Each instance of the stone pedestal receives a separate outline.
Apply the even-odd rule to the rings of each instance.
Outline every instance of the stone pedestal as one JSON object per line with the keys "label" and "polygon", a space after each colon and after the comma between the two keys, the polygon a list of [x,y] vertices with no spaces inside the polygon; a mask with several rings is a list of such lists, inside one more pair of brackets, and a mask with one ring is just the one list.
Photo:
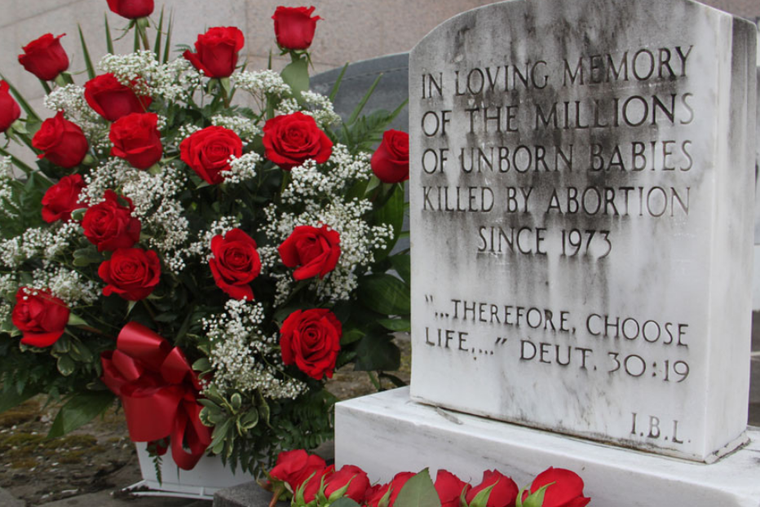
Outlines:
{"label": "stone pedestal", "polygon": [[465,480],[478,481],[483,471],[494,468],[512,477],[520,486],[528,483],[537,474],[550,466],[570,469],[581,475],[586,483],[585,494],[592,498],[591,506],[638,507],[650,506],[728,507],[757,507],[760,503],[760,429],[748,428],[751,443],[715,463],[708,465],[600,444],[410,402],[408,388],[404,388],[339,403],[336,409],[336,466],[355,464],[367,471],[372,481],[388,481],[400,470],[418,471],[428,466],[432,473],[443,467]]}

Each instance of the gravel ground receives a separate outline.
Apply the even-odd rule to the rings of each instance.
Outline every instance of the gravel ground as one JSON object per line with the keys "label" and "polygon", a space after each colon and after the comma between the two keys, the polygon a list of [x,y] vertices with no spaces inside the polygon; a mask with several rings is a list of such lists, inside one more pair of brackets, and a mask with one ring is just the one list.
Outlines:
{"label": "gravel ground", "polygon": [[[127,501],[131,498],[118,490],[141,480],[134,447],[127,436],[126,424],[122,413],[112,410],[104,416],[61,438],[45,439],[59,406],[44,406],[45,398],[38,397],[0,415],[0,487],[30,507],[68,499],[66,506],[102,505],[102,498],[115,498]],[[375,392],[375,388],[365,372],[354,372],[344,368],[337,371],[328,385],[329,390],[342,400]],[[396,374],[408,383],[410,375],[410,343],[407,336],[397,340],[402,349],[402,370]],[[144,501],[129,501],[136,507],[143,505]],[[383,387],[394,387],[385,381]]]}

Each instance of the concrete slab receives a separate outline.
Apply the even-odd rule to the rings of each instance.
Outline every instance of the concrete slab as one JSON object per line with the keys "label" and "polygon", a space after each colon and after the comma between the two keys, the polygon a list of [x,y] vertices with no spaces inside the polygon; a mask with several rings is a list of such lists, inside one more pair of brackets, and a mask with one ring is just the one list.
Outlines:
{"label": "concrete slab", "polygon": [[40,507],[91,507],[95,506],[104,507],[211,507],[211,501],[196,500],[192,500],[184,498],[170,498],[162,496],[132,498],[132,497],[114,495],[111,491],[100,491],[100,492],[68,498],[44,504]]}
{"label": "concrete slab", "polygon": [[[254,482],[249,483],[218,491],[215,495],[213,503],[213,507],[267,507],[273,495]],[[276,507],[288,507],[288,502],[278,502]]]}
{"label": "concrete slab", "polygon": [[4,507],[25,507],[25,502],[14,497],[11,493],[4,489],[0,487],[0,504]]}

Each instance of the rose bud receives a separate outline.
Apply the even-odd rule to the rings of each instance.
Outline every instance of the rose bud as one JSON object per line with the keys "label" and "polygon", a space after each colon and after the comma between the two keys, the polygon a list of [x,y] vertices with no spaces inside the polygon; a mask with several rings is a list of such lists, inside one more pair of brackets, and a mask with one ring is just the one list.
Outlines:
{"label": "rose bud", "polygon": [[20,287],[16,295],[16,304],[12,313],[12,323],[23,333],[22,344],[38,347],[46,347],[55,343],[63,333],[69,319],[70,312],[68,307],[64,301],[52,295],[48,289],[43,290]]}
{"label": "rose bud", "polygon": [[[317,495],[322,486],[322,482],[326,480],[334,474],[335,470],[333,465],[332,465],[318,471],[304,481],[301,486],[303,489],[299,493],[298,488],[295,492],[294,498],[296,499],[298,505],[305,505],[314,501],[317,497]],[[303,501],[301,503],[299,494],[303,496]]]}
{"label": "rose bud", "polygon": [[244,45],[244,35],[237,27],[215,27],[210,29],[204,34],[199,35],[195,44],[196,54],[186,50],[182,55],[196,68],[210,78],[223,78],[228,77],[234,72],[238,59],[238,53]]}
{"label": "rose bud", "polygon": [[369,507],[393,507],[395,501],[403,487],[410,478],[414,477],[415,474],[411,472],[401,472],[396,475],[390,483],[379,488],[372,488],[366,496],[366,505]]}
{"label": "rose bud", "polygon": [[65,51],[61,45],[60,40],[65,34],[54,37],[52,34],[48,33],[33,41],[22,48],[25,53],[18,56],[18,60],[25,69],[43,81],[48,81],[53,80],[62,72],[66,71],[69,66],[69,60]]}
{"label": "rose bud", "polygon": [[488,497],[483,505],[486,507],[514,507],[519,490],[515,482],[510,478],[493,469],[492,471],[484,471],[482,482],[468,491],[466,495],[466,503],[471,507],[475,507],[472,503],[476,496],[482,491],[493,485]]}
{"label": "rose bud", "polygon": [[21,115],[20,107],[13,97],[12,97],[9,92],[10,87],[6,81],[0,81],[0,133],[5,132]]}
{"label": "rose bud", "polygon": [[280,341],[282,356],[284,364],[289,365],[295,364],[302,372],[318,381],[326,376],[331,379],[340,348],[340,341],[342,334],[342,325],[332,312],[326,309],[296,310],[286,318],[280,329],[281,336]]}
{"label": "rose bud", "polygon": [[[550,467],[535,478],[529,489],[531,494],[536,494],[543,486],[548,486],[544,493],[542,507],[584,507],[592,500],[583,496],[584,482],[577,474],[569,470]],[[527,500],[529,493],[524,491],[523,496],[523,503]]]}
{"label": "rose bud", "polygon": [[315,277],[322,278],[334,269],[341,254],[339,233],[324,226],[320,228],[309,226],[297,226],[288,238],[279,246],[278,250],[284,265],[290,268],[300,266],[293,273],[294,280],[302,280]]}
{"label": "rose bud", "polygon": [[108,121],[113,122],[131,113],[144,113],[152,102],[152,98],[145,96],[138,96],[133,89],[120,83],[112,73],[106,73],[89,80],[84,86],[85,90],[84,97],[91,108]]}
{"label": "rose bud", "polygon": [[210,126],[194,133],[182,141],[180,145],[180,158],[199,176],[209,184],[218,184],[223,182],[225,178],[219,173],[230,170],[230,157],[242,157],[242,141],[234,131],[219,126]]}
{"label": "rose bud", "polygon": [[318,16],[311,17],[316,7],[304,8],[306,7],[296,7],[294,8],[279,6],[272,17],[274,21],[274,29],[278,45],[282,48],[293,50],[304,50],[310,47],[312,43],[316,27],[317,20],[323,19]]}
{"label": "rose bud", "polygon": [[103,296],[109,296],[116,293],[125,300],[134,301],[142,300],[151,294],[160,280],[161,269],[159,259],[156,253],[151,250],[145,251],[139,248],[123,248],[115,251],[110,259],[101,263],[98,270],[98,274],[108,285],[103,288]]}
{"label": "rose bud", "polygon": [[108,6],[111,11],[119,15],[128,19],[135,19],[149,16],[153,13],[154,7],[154,0],[107,0]]}
{"label": "rose bud", "polygon": [[367,474],[361,468],[351,465],[345,465],[326,479],[324,494],[328,501],[332,503],[339,498],[346,497],[350,498],[361,505],[364,501],[365,493],[370,485]]}
{"label": "rose bud", "polygon": [[441,502],[441,507],[460,507],[460,499],[463,491],[468,492],[471,486],[466,483],[453,474],[445,470],[438,470],[435,483],[435,488]]}
{"label": "rose bud", "polygon": [[[104,201],[91,207],[85,212],[82,222],[85,237],[98,247],[98,251],[112,251],[122,248],[130,248],[139,240],[141,225],[140,221],[131,215],[134,208],[131,200],[125,197],[120,197],[112,190],[107,190],[104,195]],[[126,202],[128,206],[122,206],[119,202],[120,198]]]}
{"label": "rose bud", "polygon": [[301,165],[307,160],[312,159],[319,164],[327,161],[332,153],[333,143],[317,125],[313,118],[300,112],[296,112],[291,114],[278,116],[267,121],[263,129],[264,136],[262,140],[265,148],[265,157],[279,166],[283,170],[290,171],[293,167]]}
{"label": "rose bud", "polygon": [[81,128],[77,125],[65,119],[61,110],[54,117],[47,119],[43,122],[39,130],[34,136],[32,140],[33,147],[43,152],[38,157],[47,159],[54,164],[63,168],[72,168],[80,164],[85,157],[89,148],[88,142]]}
{"label": "rose bud", "polygon": [[325,460],[316,455],[310,455],[304,450],[282,451],[278,456],[275,466],[268,474],[272,480],[281,482],[286,484],[291,492],[295,492],[309,477],[325,469],[326,465]]}
{"label": "rose bud", "polygon": [[79,196],[85,185],[82,175],[76,174],[62,177],[59,182],[49,188],[48,189],[42,199],[42,217],[48,224],[58,220],[66,222],[71,221],[71,212],[76,209],[86,207],[79,202]]}
{"label": "rose bud", "polygon": [[249,283],[258,276],[261,270],[261,264],[256,243],[253,239],[240,229],[232,229],[223,236],[219,235],[214,236],[211,241],[212,256],[209,260],[209,265],[217,286],[234,299],[239,300],[243,299],[254,300],[254,295]]}
{"label": "rose bud", "polygon": [[157,163],[163,155],[163,148],[157,126],[158,116],[153,113],[132,113],[118,119],[111,125],[109,137],[113,145],[111,155],[127,160],[132,166],[138,169],[146,169]]}
{"label": "rose bud", "polygon": [[409,137],[407,133],[391,129],[384,132],[382,142],[372,156],[371,161],[371,167],[375,175],[384,183],[398,183],[409,179]]}

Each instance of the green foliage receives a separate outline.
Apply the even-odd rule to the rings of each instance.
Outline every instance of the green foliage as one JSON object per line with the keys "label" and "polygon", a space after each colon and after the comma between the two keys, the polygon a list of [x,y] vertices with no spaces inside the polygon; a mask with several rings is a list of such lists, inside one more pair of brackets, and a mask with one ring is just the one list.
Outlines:
{"label": "green foliage", "polygon": [[441,507],[441,502],[429,474],[428,469],[424,469],[408,480],[402,488],[394,503],[394,507]]}
{"label": "green foliage", "polygon": [[99,391],[97,392],[85,392],[72,396],[59,411],[48,434],[48,438],[52,438],[61,436],[82,426],[101,414],[112,405],[115,397],[110,391]]}
{"label": "green foliage", "polygon": [[404,316],[410,314],[411,305],[408,287],[403,281],[389,274],[381,273],[364,277],[361,281],[358,293],[360,301],[369,308],[373,308],[378,312],[383,314]]}
{"label": "green foliage", "polygon": [[[42,349],[20,345],[21,334],[7,317],[0,324],[0,411],[9,409],[40,392],[54,399],[64,401],[49,436],[61,435],[85,424],[110,406],[114,397],[100,380],[102,374],[101,353],[114,349],[115,340],[126,321],[141,323],[182,349],[195,370],[208,379],[213,377],[215,364],[210,357],[214,345],[202,323],[219,315],[228,297],[217,285],[205,258],[189,260],[192,264],[178,274],[170,271],[163,258],[161,281],[146,300],[134,302],[115,295],[74,303],[64,334],[53,346]],[[342,200],[366,199],[373,206],[362,219],[370,226],[387,225],[394,233],[386,248],[373,252],[374,261],[348,271],[356,275],[359,289],[348,301],[338,302],[322,291],[324,280],[307,280],[294,284],[285,302],[275,302],[276,283],[285,270],[263,273],[250,284],[266,317],[259,330],[263,338],[276,337],[282,322],[294,311],[318,307],[332,309],[344,327],[337,367],[354,362],[355,369],[371,371],[372,380],[387,379],[397,384],[402,381],[386,372],[399,368],[400,353],[391,333],[409,331],[409,255],[389,255],[402,232],[405,205],[402,185],[383,185],[375,178],[359,177],[346,182]],[[262,124],[278,110],[274,97],[250,109],[229,104],[236,91],[234,79],[203,79],[199,85],[192,84],[188,99],[171,103],[157,93],[149,109],[166,119],[161,131],[164,158],[144,174],[156,175],[168,166],[188,173],[176,198],[194,241],[221,217],[235,217],[260,247],[278,247],[264,230],[266,205],[281,204],[281,193],[290,183],[290,174],[264,159],[265,152],[261,134],[250,136],[243,153],[255,152],[264,160],[256,166],[256,176],[240,184],[209,185],[181,162],[178,148],[187,133],[179,127],[201,129],[210,126],[214,117],[227,116]],[[269,466],[280,449],[313,448],[333,437],[333,409],[336,399],[324,389],[324,381],[313,380],[294,366],[283,366],[275,343],[268,354],[255,357],[258,365],[280,361],[277,380],[286,383],[292,376],[306,386],[297,399],[277,398],[258,390],[208,389],[201,400],[203,423],[213,428],[210,450],[232,466],[254,471]],[[0,213],[0,239],[14,238],[33,228],[60,227],[41,220],[41,200],[48,188],[60,178],[70,174],[92,175],[109,155],[93,150],[79,167],[65,170],[41,158],[33,168],[14,156],[10,159],[27,177],[11,183],[13,193],[0,205],[19,210],[18,216],[8,220]],[[36,271],[51,266],[74,270],[85,281],[103,284],[97,270],[112,254],[100,251],[80,233],[49,258],[26,258],[18,269],[0,269],[0,273],[17,275],[18,286],[33,285]],[[371,151],[402,106],[393,112],[378,111],[365,115],[364,110],[379,81],[374,83],[344,126],[325,133],[334,141],[345,144],[352,155]],[[134,28],[135,46],[151,50],[161,62],[169,61],[174,17],[161,11],[153,44],[148,45],[146,21],[132,22],[122,36],[114,38],[107,17],[104,22],[106,51],[114,53],[114,42]],[[292,62],[280,73],[295,97],[304,106],[301,94],[309,88],[309,54],[292,52]],[[7,133],[10,140],[28,145],[42,121],[15,88],[10,87],[28,116]],[[78,31],[87,80],[95,77],[96,69],[81,26]],[[161,236],[144,225],[138,246],[146,249]],[[68,73],[45,87],[63,86],[74,81]],[[1,300],[14,306],[15,294],[0,294]],[[80,222],[85,208],[72,212],[73,222]],[[291,204],[295,214],[305,211],[306,205]],[[338,94],[342,73],[330,96]],[[0,147],[0,156],[9,155]],[[105,133],[109,123],[102,121]],[[158,204],[149,213],[158,212]]]}

